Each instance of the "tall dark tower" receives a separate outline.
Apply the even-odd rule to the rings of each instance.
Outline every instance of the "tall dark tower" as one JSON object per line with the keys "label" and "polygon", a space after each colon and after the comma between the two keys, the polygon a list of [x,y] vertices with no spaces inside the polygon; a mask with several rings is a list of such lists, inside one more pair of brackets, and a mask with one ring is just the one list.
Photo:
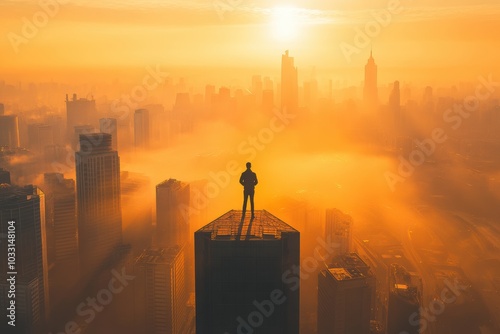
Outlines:
{"label": "tall dark tower", "polygon": [[[31,334],[42,332],[49,313],[48,272],[45,217],[45,202],[44,193],[35,186],[30,185],[25,187],[11,186],[3,183],[0,187],[0,233],[5,237],[0,244],[0,299],[1,316],[0,333]],[[12,300],[15,300],[15,328],[6,323],[11,320],[6,316],[11,313],[8,309],[11,305]],[[11,285],[7,279],[11,277],[15,275],[15,296],[9,297]],[[12,252],[8,247],[15,247],[15,260],[9,264],[7,255]],[[14,239],[13,243],[7,242]]]}
{"label": "tall dark tower", "polygon": [[367,107],[372,108],[377,107],[378,103],[378,92],[377,66],[375,62],[371,51],[367,64],[365,66],[365,70],[364,93],[364,102]]}
{"label": "tall dark tower", "polygon": [[294,58],[289,56],[289,51],[287,50],[282,56],[281,81],[281,107],[289,112],[296,112],[298,108],[298,73],[297,68],[294,64]]}
{"label": "tall dark tower", "polygon": [[195,234],[196,307],[196,326],[197,334],[228,333],[252,333],[299,334],[299,279],[297,270],[299,265],[300,247],[300,233],[296,230],[266,211],[256,211],[254,221],[241,221],[242,212],[232,210],[199,230]]}
{"label": "tall dark tower", "polygon": [[78,225],[80,248],[80,257],[82,272],[88,274],[97,269],[113,252],[122,243],[122,224],[120,194],[120,161],[117,152],[112,150],[112,139],[110,134],[97,133],[95,134],[80,135],[80,151],[76,153],[76,171],[77,191]]}

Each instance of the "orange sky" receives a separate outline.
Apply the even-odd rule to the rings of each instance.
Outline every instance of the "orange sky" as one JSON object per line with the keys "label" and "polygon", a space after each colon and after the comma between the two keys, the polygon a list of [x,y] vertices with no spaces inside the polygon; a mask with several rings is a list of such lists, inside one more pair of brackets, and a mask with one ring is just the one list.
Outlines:
{"label": "orange sky", "polygon": [[[30,73],[48,73],[59,70],[134,66],[139,67],[158,64],[170,67],[192,67],[277,68],[281,53],[289,48],[296,58],[299,68],[340,69],[363,67],[371,47],[363,47],[348,60],[341,51],[341,45],[354,45],[356,27],[364,31],[366,22],[374,22],[373,13],[388,9],[388,2],[399,0],[305,1],[212,0],[135,0],[129,1],[107,0],[60,0],[60,6],[46,22],[42,22],[36,32],[27,38],[22,32],[23,27],[36,16],[43,21],[44,17],[40,3],[57,0],[27,1],[1,1],[0,2],[0,35],[4,36],[0,41],[0,77],[25,76]],[[440,75],[459,73],[468,78],[485,73],[498,73],[500,54],[499,42],[500,20],[500,4],[497,0],[483,1],[461,0],[431,1],[400,0],[401,11],[393,15],[389,24],[368,40],[374,49],[378,66],[420,75],[422,69],[429,69],[429,75],[436,75],[432,68],[441,68]],[[272,8],[279,7],[294,8],[284,18]],[[280,39],[275,32],[280,29],[291,34],[290,39]],[[227,9],[221,17],[215,8],[216,3]]]}

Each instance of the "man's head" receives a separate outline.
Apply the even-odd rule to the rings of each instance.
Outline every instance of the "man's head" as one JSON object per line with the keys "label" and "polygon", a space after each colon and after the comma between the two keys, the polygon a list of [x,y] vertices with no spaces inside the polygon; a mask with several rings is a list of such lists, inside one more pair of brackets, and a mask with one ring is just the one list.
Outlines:
{"label": "man's head", "polygon": [[247,169],[250,169],[252,165],[250,164],[252,163],[248,162],[246,164]]}

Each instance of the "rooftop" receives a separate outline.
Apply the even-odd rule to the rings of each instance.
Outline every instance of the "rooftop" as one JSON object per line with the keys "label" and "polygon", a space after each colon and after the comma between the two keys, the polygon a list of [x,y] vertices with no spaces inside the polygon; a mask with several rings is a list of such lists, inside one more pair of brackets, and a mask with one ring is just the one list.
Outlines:
{"label": "rooftop", "polygon": [[327,270],[334,279],[338,281],[343,281],[368,278],[368,276],[358,269],[353,267],[354,268],[331,268]]}
{"label": "rooftop", "polygon": [[243,221],[242,218],[242,210],[231,210],[196,232],[197,233],[211,233],[211,240],[272,240],[281,239],[282,232],[289,233],[300,233],[292,227],[270,213],[264,210],[259,210],[255,211],[255,218],[252,220],[248,211]]}
{"label": "rooftop", "polygon": [[173,262],[178,255],[181,249],[178,245],[170,248],[153,248],[145,249],[137,259],[135,263],[144,265],[145,264],[169,264]]}

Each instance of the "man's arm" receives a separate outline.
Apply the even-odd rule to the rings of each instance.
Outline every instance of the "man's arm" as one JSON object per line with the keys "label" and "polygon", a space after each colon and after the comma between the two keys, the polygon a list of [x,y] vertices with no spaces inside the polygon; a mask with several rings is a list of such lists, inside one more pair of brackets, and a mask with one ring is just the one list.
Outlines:
{"label": "man's arm", "polygon": [[254,181],[254,185],[257,185],[258,183],[258,181],[256,173],[254,173],[255,178]]}
{"label": "man's arm", "polygon": [[244,173],[242,173],[240,177],[239,183],[244,186]]}

